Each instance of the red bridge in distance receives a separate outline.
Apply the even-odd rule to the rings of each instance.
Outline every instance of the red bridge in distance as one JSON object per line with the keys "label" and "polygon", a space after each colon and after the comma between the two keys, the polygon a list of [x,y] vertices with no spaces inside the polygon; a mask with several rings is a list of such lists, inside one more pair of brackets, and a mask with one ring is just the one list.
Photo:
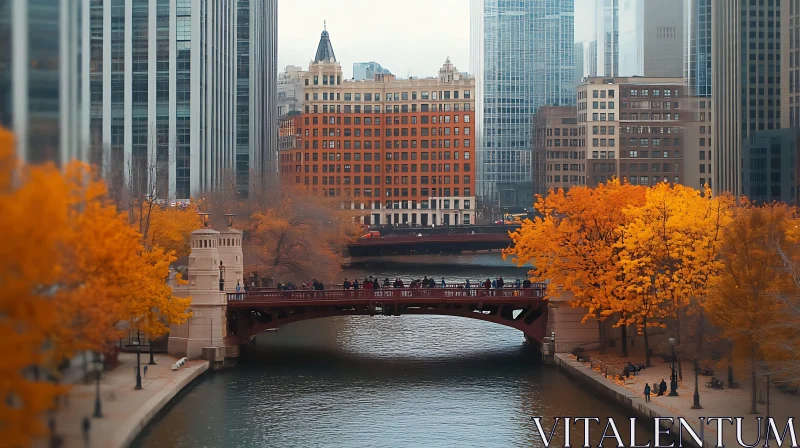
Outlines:
{"label": "red bridge in distance", "polygon": [[262,289],[228,294],[228,329],[239,344],[244,344],[261,332],[294,322],[325,317],[355,315],[371,315],[398,316],[410,314],[443,315],[465,317],[497,323],[523,331],[527,339],[541,342],[545,335],[547,320],[547,301],[544,297],[546,285],[536,284],[529,288],[501,288],[497,289],[467,288],[457,285],[441,288],[394,288],[346,290],[340,288],[314,291],[297,290],[285,291],[274,289]]}
{"label": "red bridge in distance", "polygon": [[348,245],[350,256],[370,256],[393,255],[421,253],[459,253],[465,251],[475,251],[501,249],[508,247],[513,241],[507,232],[501,233],[449,234],[423,234],[369,238],[361,238]]}

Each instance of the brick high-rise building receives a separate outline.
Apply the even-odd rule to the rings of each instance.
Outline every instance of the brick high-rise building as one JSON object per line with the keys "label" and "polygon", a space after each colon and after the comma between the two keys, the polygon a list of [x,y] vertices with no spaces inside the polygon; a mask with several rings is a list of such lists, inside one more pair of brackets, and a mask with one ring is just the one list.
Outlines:
{"label": "brick high-rise building", "polygon": [[461,75],[448,58],[435,78],[398,79],[393,75],[376,75],[374,80],[351,81],[343,79],[341,67],[334,54],[327,30],[322,35],[316,56],[303,76],[304,98],[301,114],[295,118],[299,147],[279,152],[280,176],[284,183],[304,186],[319,194],[339,198],[348,207],[364,210],[364,223],[381,224],[453,225],[475,223],[475,183],[474,78]]}

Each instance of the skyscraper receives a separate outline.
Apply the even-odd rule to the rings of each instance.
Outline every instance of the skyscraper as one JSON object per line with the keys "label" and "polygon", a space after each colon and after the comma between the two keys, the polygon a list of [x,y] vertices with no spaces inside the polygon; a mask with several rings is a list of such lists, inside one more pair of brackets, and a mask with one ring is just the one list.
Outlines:
{"label": "skyscraper", "polygon": [[353,80],[373,80],[375,74],[391,74],[390,71],[382,67],[379,63],[372,61],[369,62],[353,63]]}
{"label": "skyscraper", "polygon": [[597,43],[597,72],[594,76],[601,76],[612,77],[619,76],[619,0],[595,0],[595,39]]}
{"label": "skyscraper", "polygon": [[529,189],[532,177],[531,138],[531,116],[542,105],[574,105],[574,0],[471,0],[471,72],[476,78],[476,109],[479,143],[477,154],[478,160],[478,194],[483,200],[493,204],[518,202],[517,190],[521,183]]}
{"label": "skyscraper", "polygon": [[711,55],[711,0],[685,0],[686,32],[686,47],[685,51],[686,71],[685,76],[692,95],[700,97],[710,97],[712,92],[711,75],[712,64]]}
{"label": "skyscraper", "polygon": [[25,0],[0,2],[0,125],[15,131],[18,160],[33,163],[50,161],[60,164],[80,156],[82,150],[80,130],[80,122],[84,117],[79,113],[81,104],[89,96],[79,96],[85,77],[78,67],[85,62],[84,55],[77,51],[88,38],[83,32],[87,12],[84,2],[37,2]]}
{"label": "skyscraper", "polygon": [[160,198],[184,200],[201,191],[219,188],[227,176],[235,174],[239,193],[246,194],[250,183],[277,175],[277,121],[275,104],[277,69],[277,0],[240,0],[226,4],[209,0],[96,0],[50,2],[14,0],[10,12],[0,10],[0,36],[13,36],[0,42],[8,51],[1,51],[0,60],[0,120],[20,135],[18,151],[23,159],[29,161],[82,159],[99,165],[112,190],[124,188],[136,195],[151,194],[155,187]]}
{"label": "skyscraper", "polygon": [[712,52],[712,85],[714,90],[712,104],[713,129],[712,137],[715,171],[715,191],[742,194],[742,182],[741,149],[743,140],[750,138],[758,131],[780,129],[780,85],[781,81],[780,18],[781,8],[776,1],[756,4],[742,0],[711,0]]}

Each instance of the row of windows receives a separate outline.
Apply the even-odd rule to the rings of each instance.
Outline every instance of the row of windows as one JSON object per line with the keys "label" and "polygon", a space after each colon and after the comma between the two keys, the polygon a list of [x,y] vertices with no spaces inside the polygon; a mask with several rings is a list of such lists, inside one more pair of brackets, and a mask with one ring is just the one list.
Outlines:
{"label": "row of windows", "polygon": [[[363,137],[381,136],[380,128],[370,129],[357,129],[345,128],[344,130],[336,128],[322,128],[321,136],[326,137],[340,136],[349,137],[361,137],[363,132]],[[428,128],[419,128],[419,136],[452,135],[461,135],[462,129],[457,127],[455,128]],[[385,137],[398,136],[418,136],[418,128],[397,128],[391,129],[387,128],[384,133]],[[304,137],[320,137],[320,129],[315,128],[311,130],[305,128]],[[463,135],[471,135],[471,128],[463,128]]]}
{"label": "row of windows", "polygon": [[[380,141],[376,141],[364,140],[362,148],[362,140],[353,141],[349,140],[345,140],[343,144],[341,140],[323,140],[321,146],[318,140],[313,140],[310,144],[307,139],[304,143],[304,149],[361,149],[381,149]],[[443,140],[419,140],[419,147],[423,149],[436,148],[451,148],[451,142],[453,148],[460,148],[460,140],[455,140],[445,139]],[[385,149],[413,149],[418,147],[418,140],[387,140]],[[463,142],[463,148],[471,148],[471,141],[466,138]]]}
{"label": "row of windows", "polygon": [[[374,172],[381,173],[381,165],[377,164],[373,165],[364,165],[358,164],[354,165],[346,164],[321,164],[323,173],[332,172],[351,172],[360,173],[362,169],[366,173]],[[420,164],[419,171],[424,173],[427,172],[459,172],[462,168],[462,164]],[[396,172],[417,172],[418,168],[418,164],[404,165],[396,164],[394,165],[385,165],[384,169],[387,173]],[[311,172],[315,173],[319,172],[319,165],[295,165],[294,171],[298,173],[304,171],[307,173]],[[471,168],[471,164],[465,163],[463,166],[463,172],[470,172]],[[284,166],[284,173],[286,168]]]}
{"label": "row of windows", "polygon": [[[386,105],[384,109],[386,114],[411,113],[421,112],[425,113],[430,112],[448,112],[452,111],[457,112],[462,111],[470,111],[471,107],[470,103],[464,103],[464,105],[447,103],[433,104],[424,103],[422,104],[412,103],[410,109],[408,104],[398,105]],[[344,105],[344,108],[340,105],[315,105],[305,105],[305,113],[334,113],[341,114],[342,110],[346,113],[366,113],[381,114],[381,109],[380,105],[367,105],[363,106],[363,111],[361,105]]]}
{"label": "row of windows", "polygon": [[655,147],[662,146],[680,146],[680,139],[676,138],[672,139],[668,138],[660,139],[662,138],[654,138],[650,139],[646,138],[631,138],[629,139],[622,139],[621,142],[624,146],[637,147],[635,146],[642,147],[654,146]]}
{"label": "row of windows", "polygon": [[585,170],[585,164],[547,164],[547,171],[563,171],[584,172]]}
{"label": "row of windows", "polygon": [[[595,98],[615,98],[615,90],[611,89],[612,90],[593,90],[592,97]],[[588,94],[587,90],[580,90],[578,93],[578,99],[586,99]]]}
{"label": "row of windows", "polygon": [[547,183],[554,182],[568,182],[575,185],[585,185],[585,176],[571,175],[547,175]]}
{"label": "row of windows", "polygon": [[622,163],[620,165],[620,172],[666,172],[664,173],[672,172],[680,172],[680,164],[660,163],[643,163],[639,164],[633,163],[630,164]]}
{"label": "row of windows", "polygon": [[[385,189],[385,197],[426,197],[437,196],[437,190],[442,196],[460,196],[460,188],[452,188],[453,194],[451,195],[451,187],[446,188],[435,188],[411,188],[409,193],[409,188],[389,188]],[[361,197],[363,192],[363,197],[381,197],[381,188],[352,188],[344,188],[344,196],[341,188],[336,188],[334,193],[334,189],[330,189],[331,193],[326,195],[332,197]],[[307,185],[319,185],[318,177],[313,177],[313,181],[307,176],[301,181],[301,176],[296,176],[296,183]],[[464,196],[471,197],[471,188],[463,188]],[[398,208],[399,203],[395,201],[395,207],[391,207],[391,202],[387,201],[387,208]],[[379,208],[380,203],[376,200],[372,208]],[[411,201],[413,205],[417,201]],[[427,204],[426,200],[421,202]],[[324,188],[323,191],[328,191]]]}
{"label": "row of windows", "polygon": [[[456,90],[452,91],[434,91],[430,92],[426,91],[419,92],[419,99],[424,100],[443,100],[458,99],[462,91]],[[350,102],[352,101],[361,102],[363,97],[363,102],[375,101],[377,102],[382,101],[381,93],[377,92],[373,93],[369,92],[362,93],[344,93],[344,101]],[[418,92],[415,91],[410,93],[410,98],[408,92],[400,92],[388,93],[383,97],[383,101],[408,101],[409,99],[413,101],[418,99]],[[334,100],[334,92],[321,92],[322,100]],[[471,99],[471,90],[463,90],[463,99]],[[319,100],[320,96],[320,92],[313,92],[313,100]],[[335,92],[335,100],[339,101],[342,97],[341,92]],[[323,85],[327,85],[328,76],[323,74]],[[317,82],[318,77],[314,76],[314,85],[318,85]],[[309,94],[306,92],[305,100],[309,101]],[[305,79],[305,85],[309,85],[309,80]]]}
{"label": "row of windows", "polygon": [[[362,180],[364,185],[380,185],[382,180],[380,176],[345,176],[321,176],[321,185],[362,185]],[[462,176],[421,176],[419,179],[419,185],[433,185],[442,184],[447,185],[452,184],[457,185],[461,184]],[[386,185],[418,185],[417,176],[386,176],[384,179]],[[471,176],[464,175],[463,178],[463,184],[471,185]],[[312,176],[313,185],[317,185],[318,176]]]}
{"label": "row of windows", "polygon": [[[632,150],[628,152],[630,158],[670,158],[670,151],[648,151]],[[681,156],[680,151],[672,151],[672,158],[680,158]]]}
{"label": "row of windows", "polygon": [[[448,151],[440,151],[438,152],[402,152],[386,153],[386,160],[417,160],[417,156],[422,160],[450,160],[452,155],[453,160],[458,160],[462,153],[457,151],[452,152]],[[347,161],[353,160],[358,161],[362,160],[362,153],[327,153],[323,152],[321,158],[324,161],[338,161],[342,160]],[[363,161],[381,161],[381,153],[363,153]],[[305,153],[304,158],[305,162],[312,161],[317,162],[320,158],[319,153]],[[293,157],[289,154],[285,154],[281,156],[281,162],[291,162]],[[299,151],[294,154],[294,161],[300,162],[303,155]],[[471,157],[471,152],[465,151],[463,154],[463,160],[469,160]]]}
{"label": "row of windows", "polygon": [[577,139],[558,139],[552,140],[548,139],[545,144],[549,147],[562,147],[560,146],[567,147],[580,147],[579,140]]}
{"label": "row of windows", "polygon": [[[418,117],[421,124],[433,124],[442,123],[446,124],[451,122],[451,117],[453,123],[459,123],[460,115],[448,116],[423,116],[419,117],[415,116],[391,117],[387,117],[382,121],[380,117],[344,117],[344,121],[341,117],[330,116],[328,117],[322,116],[321,124],[353,125],[381,125],[381,123],[387,126],[406,124],[417,124]],[[303,123],[307,126],[311,124],[316,125],[320,124],[319,116],[305,117]],[[470,123],[470,115],[466,114],[463,117],[463,123]]]}
{"label": "row of windows", "polygon": [[578,128],[548,128],[546,135],[549,136],[578,136]]}
{"label": "row of windows", "polygon": [[581,152],[575,151],[570,152],[552,151],[547,151],[547,159],[577,159],[581,160],[586,158],[586,153],[582,151]]}

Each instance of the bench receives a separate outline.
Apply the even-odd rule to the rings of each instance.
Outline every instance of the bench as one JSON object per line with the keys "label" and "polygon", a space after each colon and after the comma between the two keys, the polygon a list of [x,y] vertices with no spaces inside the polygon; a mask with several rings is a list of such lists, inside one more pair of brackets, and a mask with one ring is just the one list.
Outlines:
{"label": "bench", "polygon": [[186,364],[187,360],[187,359],[185,356],[177,361],[172,365],[172,371],[177,370],[181,367]]}

